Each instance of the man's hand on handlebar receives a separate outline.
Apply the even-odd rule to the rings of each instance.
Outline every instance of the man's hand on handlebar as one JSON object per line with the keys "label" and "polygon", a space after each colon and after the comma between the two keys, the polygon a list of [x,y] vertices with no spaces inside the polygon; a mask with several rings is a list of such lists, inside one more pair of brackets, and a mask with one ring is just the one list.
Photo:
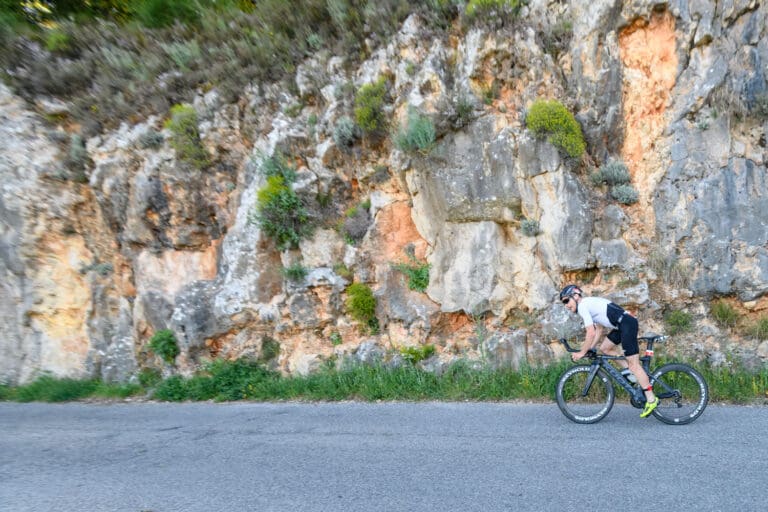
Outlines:
{"label": "man's hand on handlebar", "polygon": [[574,362],[575,362],[581,359],[586,356],[587,352],[585,351],[577,351],[579,352],[572,353],[571,357]]}

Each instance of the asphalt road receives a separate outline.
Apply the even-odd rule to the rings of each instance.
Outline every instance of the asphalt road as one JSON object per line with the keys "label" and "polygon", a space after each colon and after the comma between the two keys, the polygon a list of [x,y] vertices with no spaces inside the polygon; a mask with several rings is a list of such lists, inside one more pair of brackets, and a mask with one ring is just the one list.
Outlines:
{"label": "asphalt road", "polygon": [[768,509],[768,407],[709,406],[701,418],[689,426],[667,426],[652,418],[639,420],[637,410],[618,404],[603,422],[582,427],[566,420],[554,404],[446,403],[217,404],[203,403],[66,404],[62,405],[0,403],[0,512],[61,512],[384,511],[604,511],[649,509],[661,511],[764,511]]}

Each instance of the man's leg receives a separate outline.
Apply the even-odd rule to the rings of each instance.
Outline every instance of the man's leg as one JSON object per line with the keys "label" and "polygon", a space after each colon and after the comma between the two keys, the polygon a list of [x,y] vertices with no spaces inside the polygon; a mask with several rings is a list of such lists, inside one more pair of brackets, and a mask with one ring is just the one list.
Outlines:
{"label": "man's leg", "polygon": [[[599,348],[600,352],[612,356],[621,357],[623,354],[620,349],[620,345],[618,345],[613,342],[608,338],[604,338]],[[621,368],[627,368],[628,366],[625,360],[619,359],[614,362]]]}
{"label": "man's leg", "polygon": [[630,356],[626,356],[626,362],[629,369],[635,376],[637,379],[638,383],[645,392],[645,394],[647,401],[651,402],[655,399],[655,395],[650,387],[650,382],[649,377],[643,368],[640,362],[639,354],[635,354]]}

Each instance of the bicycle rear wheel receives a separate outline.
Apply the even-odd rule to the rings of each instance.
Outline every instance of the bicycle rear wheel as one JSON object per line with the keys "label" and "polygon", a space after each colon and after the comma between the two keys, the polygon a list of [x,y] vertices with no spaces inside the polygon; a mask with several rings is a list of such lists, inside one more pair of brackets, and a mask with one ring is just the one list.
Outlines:
{"label": "bicycle rear wheel", "polygon": [[652,414],[663,423],[679,425],[691,423],[701,415],[706,407],[709,396],[706,382],[699,372],[687,365],[679,363],[674,363],[665,365],[654,371],[651,378],[654,393],[661,401]]}
{"label": "bicycle rear wheel", "polygon": [[579,365],[571,368],[562,375],[557,383],[556,392],[557,404],[564,415],[572,421],[582,424],[588,424],[597,422],[604,418],[610,411],[614,403],[615,393],[613,386],[607,374],[600,368],[590,384],[589,380],[593,367],[589,365]]}

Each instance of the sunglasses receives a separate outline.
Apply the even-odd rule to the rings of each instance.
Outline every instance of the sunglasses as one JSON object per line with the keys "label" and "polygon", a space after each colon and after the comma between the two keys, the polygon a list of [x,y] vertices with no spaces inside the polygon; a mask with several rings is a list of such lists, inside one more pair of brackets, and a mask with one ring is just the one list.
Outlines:
{"label": "sunglasses", "polygon": [[565,305],[567,305],[571,299],[571,297],[568,297],[564,299],[563,298],[562,303]]}

